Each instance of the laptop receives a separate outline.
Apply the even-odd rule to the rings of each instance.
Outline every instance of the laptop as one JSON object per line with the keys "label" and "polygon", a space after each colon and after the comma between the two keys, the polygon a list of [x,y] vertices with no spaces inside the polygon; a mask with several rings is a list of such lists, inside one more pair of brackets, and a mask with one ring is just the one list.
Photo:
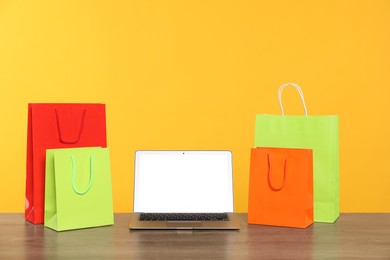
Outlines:
{"label": "laptop", "polygon": [[154,151],[136,151],[135,156],[134,189],[134,206],[129,225],[129,229],[239,229],[240,227],[237,217],[233,214],[234,208],[233,203],[234,199],[233,188],[232,153],[228,151]]}

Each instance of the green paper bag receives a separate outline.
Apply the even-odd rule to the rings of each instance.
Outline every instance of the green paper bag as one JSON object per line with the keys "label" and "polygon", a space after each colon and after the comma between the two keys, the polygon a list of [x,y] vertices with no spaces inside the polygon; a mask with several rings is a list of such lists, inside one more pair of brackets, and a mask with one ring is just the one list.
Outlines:
{"label": "green paper bag", "polygon": [[112,192],[109,152],[108,148],[69,148],[67,149],[50,149],[46,151],[45,201],[44,224],[47,227],[59,231],[110,225],[114,223],[113,213]]}
{"label": "green paper bag", "polygon": [[[308,116],[303,94],[301,88],[296,84],[292,83],[288,83],[280,86],[278,96],[282,115],[257,115],[255,129],[255,147],[301,148],[309,149],[313,150],[314,197],[314,222],[327,222],[332,223],[336,221],[339,216],[339,148],[338,125],[338,116]],[[304,116],[285,116],[281,99],[283,89],[288,86],[293,86],[298,90],[304,107]]]}

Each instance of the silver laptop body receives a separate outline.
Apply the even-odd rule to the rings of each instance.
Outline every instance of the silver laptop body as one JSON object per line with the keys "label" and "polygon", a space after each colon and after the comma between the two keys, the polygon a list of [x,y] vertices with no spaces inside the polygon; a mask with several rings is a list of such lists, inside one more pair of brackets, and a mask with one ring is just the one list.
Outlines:
{"label": "silver laptop body", "polygon": [[[240,227],[237,219],[233,212],[234,208],[233,203],[234,198],[233,191],[232,156],[230,151],[136,151],[135,156],[134,189],[134,206],[129,225],[129,229],[239,229]],[[226,215],[226,218],[219,218],[220,215]],[[162,218],[154,218],[162,215]]]}

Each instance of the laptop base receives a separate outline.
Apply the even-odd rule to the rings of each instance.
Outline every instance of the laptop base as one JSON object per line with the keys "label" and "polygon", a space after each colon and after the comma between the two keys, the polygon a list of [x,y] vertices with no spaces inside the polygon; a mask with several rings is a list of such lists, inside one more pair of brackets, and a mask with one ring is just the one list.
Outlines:
{"label": "laptop base", "polygon": [[130,218],[129,229],[136,230],[184,230],[182,229],[189,230],[236,230],[241,229],[237,218],[234,213],[228,213],[229,221],[139,221],[140,213],[133,213]]}

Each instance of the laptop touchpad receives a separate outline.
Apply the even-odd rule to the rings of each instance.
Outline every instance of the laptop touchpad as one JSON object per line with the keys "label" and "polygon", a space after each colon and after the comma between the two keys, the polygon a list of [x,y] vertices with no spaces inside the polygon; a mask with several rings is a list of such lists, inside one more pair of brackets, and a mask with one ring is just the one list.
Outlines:
{"label": "laptop touchpad", "polygon": [[198,221],[167,221],[167,227],[172,227],[185,228],[189,228],[189,229],[193,227],[200,227],[202,226],[202,222]]}

